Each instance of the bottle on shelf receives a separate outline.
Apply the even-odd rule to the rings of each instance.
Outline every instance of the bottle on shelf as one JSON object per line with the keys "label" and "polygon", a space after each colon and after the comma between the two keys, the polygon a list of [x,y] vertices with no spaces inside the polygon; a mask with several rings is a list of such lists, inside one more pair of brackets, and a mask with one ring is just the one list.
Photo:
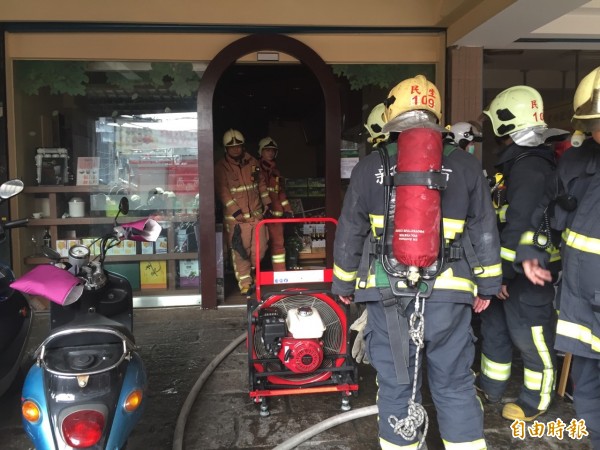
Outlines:
{"label": "bottle on shelf", "polygon": [[45,228],[44,234],[43,237],[43,245],[47,247],[52,247],[51,236],[49,230],[49,228]]}

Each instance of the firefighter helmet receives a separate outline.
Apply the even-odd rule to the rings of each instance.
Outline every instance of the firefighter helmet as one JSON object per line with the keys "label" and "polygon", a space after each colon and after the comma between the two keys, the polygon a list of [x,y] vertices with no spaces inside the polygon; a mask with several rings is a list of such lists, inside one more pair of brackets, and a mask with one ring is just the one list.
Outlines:
{"label": "firefighter helmet", "polygon": [[258,150],[259,157],[260,156],[262,156],[262,150],[266,148],[270,148],[275,149],[275,157],[277,156],[278,146],[276,142],[270,137],[265,137],[259,141]]}
{"label": "firefighter helmet", "polygon": [[576,129],[588,132],[600,129],[600,67],[597,67],[583,78],[580,82],[575,93],[573,103],[574,114],[572,118],[572,122]]}
{"label": "firefighter helmet", "polygon": [[498,94],[482,112],[490,118],[495,136],[501,137],[509,135],[518,131],[536,127],[548,127],[544,120],[544,110],[542,97],[536,89],[523,85],[517,85],[509,88]]}
{"label": "firefighter helmet", "polygon": [[226,131],[223,137],[223,143],[224,147],[243,145],[245,141],[244,137],[240,131],[234,129],[230,129]]}
{"label": "firefighter helmet", "polygon": [[475,142],[482,142],[482,134],[474,124],[467,122],[457,122],[450,127],[450,131],[453,136],[455,142],[460,146],[461,141],[465,140],[469,143],[474,141]]}
{"label": "firefighter helmet", "polygon": [[376,148],[380,143],[387,141],[389,137],[389,133],[384,133],[383,128],[386,122],[385,113],[386,108],[384,104],[380,103],[373,108],[367,119],[367,123],[364,125],[371,136],[366,140]]}
{"label": "firefighter helmet", "polygon": [[441,118],[441,99],[437,87],[422,75],[419,75],[402,81],[395,86],[389,93],[387,98],[384,103],[386,106],[385,122],[389,122],[405,112],[417,110],[431,111],[440,122]]}
{"label": "firefighter helmet", "polygon": [[431,128],[443,133],[448,131],[443,127],[439,125],[441,118],[441,99],[437,87],[422,75],[418,75],[402,81],[392,89],[384,103],[386,107],[384,132],[401,132],[413,128]]}

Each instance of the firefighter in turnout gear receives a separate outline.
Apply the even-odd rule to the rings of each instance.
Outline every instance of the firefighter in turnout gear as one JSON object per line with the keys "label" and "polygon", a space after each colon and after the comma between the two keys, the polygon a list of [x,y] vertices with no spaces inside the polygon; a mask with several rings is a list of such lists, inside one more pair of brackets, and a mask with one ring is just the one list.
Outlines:
{"label": "firefighter in turnout gear", "polygon": [[[471,369],[475,354],[474,339],[470,323],[473,308],[479,311],[486,307],[491,296],[499,292],[501,283],[499,238],[487,182],[475,157],[461,150],[443,152],[441,177],[447,176],[447,186],[440,192],[444,240],[438,235],[440,261],[436,265],[437,276],[430,278],[432,288],[425,301],[418,296],[423,283],[411,291],[408,278],[397,278],[386,271],[383,262],[393,260],[386,230],[394,229],[395,181],[397,156],[404,151],[419,153],[420,149],[400,148],[395,141],[402,139],[402,133],[439,130],[440,153],[443,128],[438,125],[442,113],[438,89],[421,74],[403,81],[391,90],[387,99],[384,132],[390,132],[390,142],[362,159],[354,168],[339,220],[334,243],[334,274],[332,290],[345,304],[351,301],[367,303],[368,317],[364,336],[367,357],[377,372],[380,446],[384,449],[417,449],[423,444],[427,417],[421,405],[421,376],[419,355],[422,347],[427,367],[428,381],[435,404],[440,433],[446,449],[485,449],[482,408],[475,391]],[[419,330],[413,327],[415,317],[424,327]]]}
{"label": "firefighter in turnout gear", "polygon": [[[544,246],[549,245],[560,245],[562,260],[562,274],[557,300],[559,310],[555,347],[559,351],[573,353],[571,372],[574,404],[578,418],[584,419],[594,449],[600,449],[600,295],[600,213],[598,209],[600,202],[600,66],[582,79],[576,90],[573,103],[574,113],[572,120],[575,129],[584,130],[588,137],[579,147],[572,147],[560,158],[557,168],[557,183],[553,184],[534,215],[531,226],[522,237],[517,252],[516,263],[522,263],[522,268],[531,282],[540,286],[550,286],[553,280],[551,267],[552,255]],[[550,225],[551,234],[545,225],[542,233],[536,233],[540,228],[540,223]]]}
{"label": "firefighter in turnout gear", "polygon": [[[500,401],[510,378],[514,346],[520,352],[524,367],[524,384],[516,401],[504,404],[502,416],[509,420],[532,421],[547,410],[555,392],[556,358],[554,347],[554,332],[556,316],[553,304],[554,290],[553,285],[540,286],[534,285],[522,274],[516,272],[513,266],[517,248],[522,235],[529,227],[532,213],[543,197],[546,185],[552,180],[555,168],[553,149],[547,143],[550,139],[567,135],[563,130],[549,129],[543,119],[543,101],[537,90],[527,86],[514,86],[498,94],[484,111],[491,121],[492,128],[502,147],[495,167],[502,173],[507,205],[497,205],[504,210],[498,217],[505,220],[499,224],[500,232],[503,280],[501,293],[492,300],[490,307],[481,314],[481,331],[482,337],[481,372],[476,384],[485,399],[493,403]],[[558,258],[558,252],[553,252],[551,258]]]}
{"label": "firefighter in turnout gear", "polygon": [[[271,137],[265,137],[259,143],[259,151],[261,173],[269,195],[271,202],[269,211],[272,218],[289,218],[293,217],[292,209],[285,193],[284,186],[284,181],[277,166],[275,161],[278,151],[277,143]],[[273,271],[286,271],[286,258],[284,242],[284,227],[282,223],[268,223],[267,225],[269,236],[269,246],[271,254]]]}
{"label": "firefighter in turnout gear", "polygon": [[247,294],[253,284],[251,271],[255,260],[256,247],[258,247],[261,260],[266,251],[267,236],[265,227],[261,227],[259,247],[254,243],[254,230],[256,225],[268,212],[271,201],[263,179],[260,175],[259,162],[253,157],[245,152],[244,145],[245,141],[244,136],[237,130],[231,129],[224,133],[223,142],[225,150],[225,156],[215,164],[215,188],[217,195],[223,206],[223,221],[227,235],[227,240],[232,256],[233,267],[241,294]]}

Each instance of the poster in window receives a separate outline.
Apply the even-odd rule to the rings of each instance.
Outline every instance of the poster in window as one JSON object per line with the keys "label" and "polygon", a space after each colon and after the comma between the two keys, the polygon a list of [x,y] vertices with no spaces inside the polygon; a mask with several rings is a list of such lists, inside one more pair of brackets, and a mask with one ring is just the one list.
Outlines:
{"label": "poster in window", "polygon": [[81,186],[99,185],[99,173],[100,157],[77,157],[77,171],[76,184]]}

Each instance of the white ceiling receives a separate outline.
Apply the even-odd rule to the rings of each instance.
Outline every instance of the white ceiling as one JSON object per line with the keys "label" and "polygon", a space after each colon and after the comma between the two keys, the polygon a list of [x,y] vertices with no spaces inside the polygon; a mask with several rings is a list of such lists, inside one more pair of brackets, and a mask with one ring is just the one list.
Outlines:
{"label": "white ceiling", "polygon": [[516,83],[534,85],[540,89],[574,89],[582,76],[600,65],[600,0],[516,0],[506,9],[449,44],[459,46],[475,46],[484,48],[484,87],[500,89]]}
{"label": "white ceiling", "polygon": [[600,0],[517,0],[504,10],[454,42],[450,45],[469,46],[482,46],[487,49],[549,49],[600,50]]}

